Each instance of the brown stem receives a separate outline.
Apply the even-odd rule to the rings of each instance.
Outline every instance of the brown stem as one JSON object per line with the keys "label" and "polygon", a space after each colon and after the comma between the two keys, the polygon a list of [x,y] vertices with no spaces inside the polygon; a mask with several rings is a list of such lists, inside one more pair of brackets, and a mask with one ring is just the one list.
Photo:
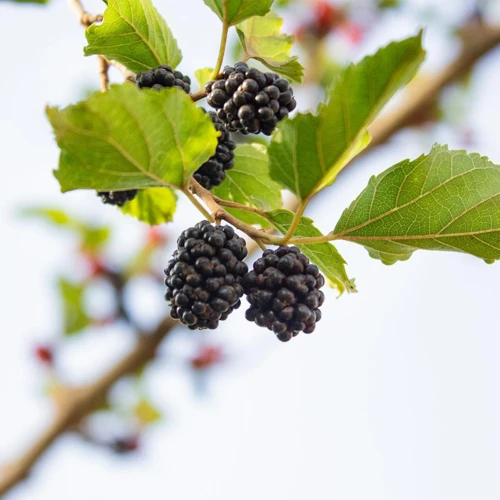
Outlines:
{"label": "brown stem", "polygon": [[108,61],[102,56],[98,56],[99,67],[99,71],[101,86],[101,91],[105,93],[108,89],[109,85],[109,77],[108,73],[109,65]]}
{"label": "brown stem", "polygon": [[198,92],[190,94],[191,99],[195,102],[196,102],[206,97],[207,95],[205,91],[203,90],[198,91]]}
{"label": "brown stem", "polygon": [[[250,237],[264,243],[274,244],[278,239],[261,230],[243,222],[223,209],[209,191],[202,187],[196,180],[192,179],[190,185],[191,191],[199,197],[211,212],[214,219],[216,220],[224,220],[245,233]],[[261,212],[259,213],[266,217],[265,212]]]}
{"label": "brown stem", "polygon": [[81,24],[86,28],[92,24],[96,22],[103,22],[103,17],[101,14],[93,15],[86,11],[83,6],[81,0],[69,0],[71,7],[77,16]]}
{"label": "brown stem", "polygon": [[399,130],[410,124],[413,118],[424,110],[433,105],[444,87],[459,79],[471,69],[477,61],[500,43],[500,26],[491,26],[474,24],[461,29],[463,45],[460,55],[449,65],[437,74],[421,82],[418,78],[406,89],[406,98],[396,110],[379,118],[370,129],[372,137],[370,148],[383,144],[394,134]]}

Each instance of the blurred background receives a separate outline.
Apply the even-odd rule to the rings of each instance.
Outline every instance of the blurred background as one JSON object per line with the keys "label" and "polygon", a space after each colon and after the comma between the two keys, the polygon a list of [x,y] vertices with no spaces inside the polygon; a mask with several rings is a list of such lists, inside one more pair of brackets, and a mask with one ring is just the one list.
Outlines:
{"label": "blurred background", "polygon": [[[4,497],[9,500],[115,498],[246,500],[258,498],[373,500],[499,499],[500,495],[500,427],[498,298],[500,294],[500,267],[460,254],[417,252],[410,260],[388,267],[370,258],[363,248],[343,242],[338,244],[360,293],[337,298],[335,290],[328,290],[323,318],[315,333],[282,345],[271,333],[245,321],[243,307],[216,331],[194,333],[177,326],[161,345],[155,360],[117,383],[96,412],[73,427],[41,459],[27,479]],[[0,81],[0,168],[5,187],[0,198],[0,463],[8,463],[25,450],[54,419],[64,402],[65,390],[90,384],[133,349],[137,333],[151,331],[169,311],[163,297],[162,273],[180,232],[202,218],[182,197],[173,223],[153,230],[99,201],[94,192],[61,193],[51,172],[58,164],[58,151],[43,110],[46,104],[63,106],[81,99],[99,87],[96,57],[83,58],[84,31],[64,0],[53,0],[43,7],[0,0],[0,52],[4,73]],[[342,2],[275,0],[287,33],[296,33],[296,49],[307,72],[306,83],[298,92],[301,111],[314,106],[323,95],[323,87],[347,61],[358,59],[390,41],[413,35],[423,26],[428,57],[415,85],[421,85],[460,55],[460,29],[469,25],[500,25],[500,1],[356,0]],[[498,47],[479,60],[465,76],[444,90],[439,100],[383,145],[353,163],[339,179],[310,205],[307,213],[325,233],[333,227],[341,213],[366,185],[369,178],[405,158],[416,158],[438,142],[479,152],[499,164],[500,51]],[[174,32],[185,57],[179,69],[193,77],[195,70],[215,63],[221,23],[201,0],[158,0],[154,2]],[[92,13],[103,12],[103,2],[87,0],[84,6]],[[394,110],[412,91],[390,103]],[[111,69],[113,81],[122,81],[119,73]]]}

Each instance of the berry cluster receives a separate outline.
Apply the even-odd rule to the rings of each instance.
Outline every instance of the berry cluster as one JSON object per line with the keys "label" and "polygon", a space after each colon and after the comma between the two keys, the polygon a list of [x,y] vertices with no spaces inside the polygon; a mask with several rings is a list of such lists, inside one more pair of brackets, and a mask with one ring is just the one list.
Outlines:
{"label": "berry cluster", "polygon": [[151,88],[159,91],[165,88],[174,87],[179,88],[187,93],[190,93],[190,87],[191,81],[189,77],[184,75],[180,71],[174,70],[169,65],[161,65],[158,67],[136,75],[136,85],[140,88]]}
{"label": "berry cluster", "polygon": [[271,135],[278,122],[287,117],[289,113],[295,109],[296,102],[293,96],[293,90],[290,86],[288,81],[276,74],[268,72],[264,73],[255,68],[249,68],[245,62],[237,62],[234,67],[226,66],[217,80],[208,82],[205,86],[208,97],[208,104],[218,110],[218,117],[227,124],[230,131],[238,131],[244,134],[252,133],[257,134],[261,132],[266,135]]}
{"label": "berry cluster", "polygon": [[177,242],[178,246],[165,271],[166,276],[165,283],[167,287],[165,297],[171,304],[171,317],[179,320],[193,330],[200,329],[216,329],[220,321],[225,320],[233,310],[240,306],[240,299],[244,293],[242,282],[249,268],[243,261],[247,254],[245,240],[237,236],[232,228],[228,226],[213,227],[208,221],[202,221],[182,233]]}
{"label": "berry cluster", "polygon": [[310,263],[308,258],[296,247],[281,247],[275,250],[266,250],[261,257],[254,263],[253,270],[245,276],[244,285],[250,307],[246,312],[247,320],[254,322],[259,326],[266,327],[277,335],[278,339],[284,342],[288,341],[302,331],[308,334],[313,332],[316,324],[322,317],[319,308],[323,303],[325,298],[323,292],[319,290],[324,284],[325,280],[316,266]]}
{"label": "berry cluster", "polygon": [[136,196],[139,190],[126,190],[124,191],[98,192],[97,194],[101,199],[103,203],[116,206],[121,207],[127,202],[133,200]]}
{"label": "berry cluster", "polygon": [[194,175],[195,180],[201,184],[205,189],[210,190],[212,187],[220,185],[226,177],[226,171],[234,167],[234,151],[236,144],[231,139],[231,135],[226,128],[225,124],[220,120],[213,111],[208,113],[212,120],[216,129],[221,134],[218,138],[218,145],[214,156],[212,157],[197,170]]}

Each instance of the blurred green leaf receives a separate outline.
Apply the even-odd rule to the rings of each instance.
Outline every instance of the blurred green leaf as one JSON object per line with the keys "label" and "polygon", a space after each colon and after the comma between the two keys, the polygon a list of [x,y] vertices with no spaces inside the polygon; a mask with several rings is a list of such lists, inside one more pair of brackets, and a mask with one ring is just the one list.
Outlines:
{"label": "blurred green leaf", "polygon": [[105,227],[94,227],[82,226],[80,229],[82,240],[81,245],[82,249],[87,251],[94,252],[100,249],[109,239],[111,232],[109,228]]}
{"label": "blurred green leaf", "polygon": [[[351,293],[357,292],[354,281],[348,278],[345,267],[346,263],[334,245],[330,243],[317,243],[319,244],[297,245],[300,249],[323,273],[331,286],[336,287],[341,295],[346,290]],[[293,213],[287,210],[277,210],[268,213],[275,228],[284,235],[291,225],[294,215]],[[294,237],[315,237],[322,236],[322,233],[313,225],[313,221],[303,216],[295,233]]]}
{"label": "blurred green leaf", "polygon": [[[239,23],[250,17],[258,15],[264,15],[270,10],[273,0],[204,0],[205,3],[223,22],[225,18],[228,25],[234,25]],[[226,2],[228,12],[224,13],[223,3]]]}
{"label": "blurred green leaf", "polygon": [[213,71],[213,69],[209,68],[203,68],[195,71],[195,76],[197,80],[200,90],[202,90],[203,89],[205,84],[210,80],[210,77]]}
{"label": "blurred green leaf", "polygon": [[343,214],[334,231],[338,238],[363,245],[373,257],[381,260],[386,264],[392,264],[400,260],[408,260],[417,249],[461,252],[473,255],[489,262],[500,259],[500,166],[477,154],[469,154],[465,151],[449,151],[447,146],[435,146],[429,155],[421,157],[414,161],[405,160],[370,180],[367,187]]}
{"label": "blurred green leaf", "polygon": [[301,82],[304,70],[298,61],[296,56],[290,56],[290,51],[293,44],[293,36],[282,34],[281,29],[284,20],[272,11],[264,16],[255,16],[248,19],[236,26],[237,32],[247,58],[253,58],[261,62],[271,70],[296,81]]}
{"label": "blurred green leaf", "polygon": [[292,119],[280,123],[269,148],[271,177],[292,191],[301,199],[308,199],[326,186],[331,184],[342,169],[369,144],[370,138],[367,128],[391,97],[413,78],[424,58],[425,53],[421,46],[421,34],[415,37],[392,43],[376,52],[374,56],[368,56],[356,65],[350,65],[342,72],[328,94],[328,101],[319,107],[317,115],[307,114],[298,114]]}
{"label": "blurred green leaf", "polygon": [[[281,186],[270,178],[269,173],[268,157],[266,153],[266,147],[260,144],[244,144],[238,146],[235,152],[235,164],[232,170],[227,171],[226,178],[223,183],[212,190],[213,194],[223,199],[263,210],[273,210],[282,206]],[[229,212],[245,222],[252,224],[259,224],[263,227],[268,227],[269,223],[263,218],[256,214],[236,209],[226,208]]]}
{"label": "blurred green leaf", "polygon": [[62,210],[53,208],[41,207],[28,207],[21,210],[21,215],[27,217],[36,217],[41,218],[55,225],[60,226],[69,226],[74,228],[76,223],[77,222],[72,219]]}
{"label": "blurred green leaf", "polygon": [[44,207],[29,207],[21,210],[21,215],[27,217],[37,217],[59,227],[67,229],[73,232],[79,236],[81,241],[80,245],[82,249],[94,252],[100,249],[109,239],[111,235],[111,231],[109,227],[105,226],[97,226],[89,224],[81,220],[71,217],[63,211],[59,209]]}
{"label": "blurred green leaf", "polygon": [[83,301],[86,288],[83,283],[73,283],[61,277],[58,284],[63,304],[63,327],[65,335],[73,335],[79,332],[91,324],[91,320],[90,319],[84,310]]}
{"label": "blurred green leaf", "polygon": [[59,166],[55,173],[63,192],[78,189],[94,189],[100,191],[110,191],[165,186],[182,188],[187,185],[193,173],[214,154],[217,144],[217,133],[211,119],[183,91],[173,88],[159,92],[148,89],[140,90],[131,84],[112,85],[108,92],[95,94],[87,100],[61,110],[57,108],[47,108],[47,114],[55,132],[57,142],[61,150]]}
{"label": "blurred green leaf", "polygon": [[176,197],[173,191],[168,188],[149,188],[144,190],[140,190],[135,198],[124,205],[121,209],[122,212],[150,225],[158,225],[171,221],[175,212],[176,206]]}
{"label": "blurred green leaf", "polygon": [[84,54],[88,56],[97,54],[104,55],[107,59],[119,61],[132,71],[137,72],[145,71],[163,64],[175,67],[179,64],[182,58],[182,54],[167,24],[155,8],[150,0],[109,0],[108,5],[104,13],[104,21],[101,25],[93,24],[86,31],[87,40],[89,45],[84,49]]}
{"label": "blurred green leaf", "polygon": [[151,402],[145,399],[143,399],[138,402],[133,411],[135,418],[144,426],[148,426],[154,424],[162,419],[162,413],[156,408],[155,408]]}
{"label": "blurred green leaf", "polygon": [[42,4],[48,4],[49,2],[49,0],[9,0],[12,1],[15,3],[22,3],[29,4],[27,3]]}

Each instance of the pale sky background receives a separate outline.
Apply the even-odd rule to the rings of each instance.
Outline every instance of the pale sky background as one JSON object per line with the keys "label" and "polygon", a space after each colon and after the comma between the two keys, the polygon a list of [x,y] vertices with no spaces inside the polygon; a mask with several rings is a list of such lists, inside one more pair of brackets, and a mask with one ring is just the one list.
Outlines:
{"label": "pale sky background", "polygon": [[[208,394],[200,399],[175,353],[184,353],[186,330],[174,337],[165,355],[148,372],[147,383],[154,400],[166,413],[166,421],[148,432],[141,452],[129,458],[116,457],[70,437],[62,438],[33,471],[32,478],[5,497],[11,500],[165,499],[208,500],[302,499],[375,500],[498,500],[500,496],[500,363],[499,309],[500,264],[489,266],[479,260],[459,254],[417,252],[409,261],[387,268],[354,244],[338,243],[361,293],[338,298],[329,290],[322,321],[312,336],[301,335],[286,345],[276,341],[271,333],[245,322],[242,308],[212,336],[226,345],[233,359],[212,376]],[[22,7],[0,1],[0,50],[3,72],[0,82],[0,167],[5,187],[0,198],[0,335],[0,461],[6,460],[30,442],[51,421],[52,411],[42,391],[45,379],[30,355],[34,342],[58,334],[60,309],[53,281],[62,268],[72,273],[72,240],[42,224],[17,218],[16,212],[25,205],[55,205],[99,222],[111,222],[120,228],[115,250],[124,254],[134,248],[141,225],[98,203],[92,192],[61,195],[51,171],[57,164],[58,152],[42,109],[47,103],[64,105],[80,99],[82,87],[98,86],[95,58],[81,58],[84,36],[65,1],[54,0],[49,8]],[[367,184],[369,177],[406,157],[414,158],[429,150],[434,142],[448,142],[452,148],[465,147],[460,135],[441,125],[428,134],[405,132],[352,167],[326,194],[312,204],[308,213],[325,232],[333,228],[341,212]],[[179,68],[192,76],[195,69],[211,64],[216,55],[220,26],[201,0],[157,0],[157,4],[177,37],[185,58]],[[464,128],[475,129],[477,142],[471,148],[499,163],[500,55],[498,48],[476,66],[469,104],[464,115]],[[131,338],[119,331],[100,331],[69,341],[62,360],[63,372],[73,381],[87,381],[129,349]],[[359,55],[370,52],[391,39],[414,34],[421,27],[413,12],[435,9],[446,23],[459,20],[470,2],[456,0],[444,2],[412,0],[412,12],[389,15],[359,49]],[[438,22],[432,21],[425,38],[430,70],[453,57],[457,46],[448,43]],[[162,298],[143,292],[136,306],[154,319],[166,311]],[[173,235],[202,218],[182,200],[172,231]],[[499,2],[492,2],[490,16],[500,22]],[[101,10],[101,2],[87,1],[89,11]]]}

